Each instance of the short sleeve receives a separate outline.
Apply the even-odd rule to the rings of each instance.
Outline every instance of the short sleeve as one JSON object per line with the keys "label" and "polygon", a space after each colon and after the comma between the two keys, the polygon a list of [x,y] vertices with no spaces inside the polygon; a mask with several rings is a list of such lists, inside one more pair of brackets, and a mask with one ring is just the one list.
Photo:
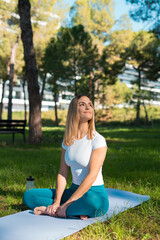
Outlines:
{"label": "short sleeve", "polygon": [[64,140],[62,143],[62,147],[65,151],[67,148],[67,147],[68,146],[64,145]]}
{"label": "short sleeve", "polygon": [[96,132],[95,138],[93,139],[92,144],[92,150],[94,150],[101,147],[107,147],[107,144],[105,138],[100,134]]}

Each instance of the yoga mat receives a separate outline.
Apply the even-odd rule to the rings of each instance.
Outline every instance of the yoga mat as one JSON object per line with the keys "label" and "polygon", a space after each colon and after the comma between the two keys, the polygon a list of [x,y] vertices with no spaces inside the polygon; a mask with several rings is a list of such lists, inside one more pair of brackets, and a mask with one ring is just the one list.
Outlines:
{"label": "yoga mat", "polygon": [[108,212],[104,216],[95,218],[89,218],[86,220],[82,220],[78,218],[68,219],[56,218],[48,216],[42,215],[38,216],[33,214],[33,211],[29,210],[21,212],[11,215],[0,218],[0,240],[58,240],[70,235],[98,221],[101,222],[105,221],[115,215],[128,209],[136,206],[141,204],[142,202],[147,201],[150,197],[145,195],[141,195],[121,190],[105,188],[109,197],[109,208]]}

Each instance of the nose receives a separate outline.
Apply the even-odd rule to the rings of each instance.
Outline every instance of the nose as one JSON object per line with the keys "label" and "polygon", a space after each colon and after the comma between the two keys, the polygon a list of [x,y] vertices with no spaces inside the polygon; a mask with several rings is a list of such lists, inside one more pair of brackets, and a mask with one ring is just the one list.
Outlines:
{"label": "nose", "polygon": [[86,106],[86,110],[90,108],[90,107],[87,103]]}

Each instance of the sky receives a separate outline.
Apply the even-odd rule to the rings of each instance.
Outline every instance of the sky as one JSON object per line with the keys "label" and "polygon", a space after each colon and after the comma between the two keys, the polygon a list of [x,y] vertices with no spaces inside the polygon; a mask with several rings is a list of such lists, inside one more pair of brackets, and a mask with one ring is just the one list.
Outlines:
{"label": "sky", "polygon": [[[115,4],[115,9],[114,13],[115,19],[117,19],[121,16],[125,14],[128,14],[129,16],[129,11],[133,8],[132,4],[126,4],[126,0],[114,0]],[[138,31],[144,29],[142,30],[147,30],[147,24],[146,22],[142,23],[144,22],[136,22],[130,18],[131,20],[132,27],[134,31]]]}
{"label": "sky", "polygon": [[[132,4],[126,4],[126,0],[114,0],[115,4],[114,15],[116,20],[117,19],[121,16],[125,14],[128,14],[129,16],[129,9],[130,11],[132,7],[133,8]],[[142,30],[147,30],[147,25],[146,21],[144,24],[143,22],[141,23],[133,21],[130,17],[131,20],[132,28],[134,31],[138,31],[144,29]],[[76,1],[74,0],[63,0],[69,3],[69,5],[71,5]]]}

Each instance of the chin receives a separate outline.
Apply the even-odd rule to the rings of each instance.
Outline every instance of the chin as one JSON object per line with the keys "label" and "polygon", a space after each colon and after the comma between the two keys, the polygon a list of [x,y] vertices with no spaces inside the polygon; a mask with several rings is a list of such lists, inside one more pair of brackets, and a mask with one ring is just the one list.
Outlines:
{"label": "chin", "polygon": [[92,117],[88,117],[84,118],[86,121],[88,121],[92,119]]}

